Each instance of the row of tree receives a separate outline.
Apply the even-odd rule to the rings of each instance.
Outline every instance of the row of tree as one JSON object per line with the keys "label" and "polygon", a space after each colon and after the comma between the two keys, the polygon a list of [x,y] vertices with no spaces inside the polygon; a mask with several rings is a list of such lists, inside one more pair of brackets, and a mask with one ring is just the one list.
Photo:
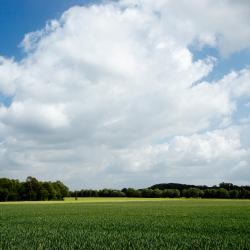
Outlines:
{"label": "row of tree", "polygon": [[5,178],[0,178],[0,201],[24,201],[29,200],[33,201],[40,200],[60,200],[69,195],[69,189],[63,183],[59,181],[53,182],[45,182],[39,181],[33,177],[27,177],[26,182],[21,182],[18,180],[9,179]]}
{"label": "row of tree", "polygon": [[250,189],[240,188],[242,189],[232,189],[228,190],[219,186],[219,187],[210,188],[202,189],[194,187],[182,189],[166,189],[152,188],[141,189],[125,188],[121,190],[108,189],[96,190],[83,190],[70,192],[71,197],[134,197],[157,198],[177,198],[181,197],[192,198],[220,198],[243,199],[250,199]]}
{"label": "row of tree", "polygon": [[197,188],[202,190],[211,189],[216,189],[223,188],[229,191],[232,190],[250,190],[250,186],[240,186],[229,183],[221,182],[217,187],[216,185],[209,187],[211,186],[201,185],[192,185],[188,184],[172,183],[166,183],[156,184],[150,187],[150,188],[154,189],[158,189],[157,188],[161,190],[168,189],[177,189],[181,191],[185,189],[193,188]]}
{"label": "row of tree", "polygon": [[231,190],[229,191],[223,188],[215,189],[207,189],[203,190],[196,188],[183,189],[182,191],[175,189],[166,189],[162,190],[158,189],[141,189],[139,190],[131,188],[120,190],[107,189],[97,190],[82,190],[78,191],[70,192],[71,197],[134,197],[157,198],[177,198],[181,197],[192,198],[190,197],[197,198],[221,198],[244,199],[250,199],[250,190]]}
{"label": "row of tree", "polygon": [[40,200],[60,200],[67,196],[76,197],[126,197],[167,198],[176,198],[181,197],[192,198],[217,198],[250,199],[250,186],[237,186],[230,183],[222,183],[217,186],[207,187],[209,186],[199,186],[173,183],[159,184],[143,189],[125,188],[121,190],[109,189],[94,190],[90,189],[85,189],[78,191],[69,191],[68,187],[59,181],[53,182],[45,182],[39,181],[35,178],[30,176],[23,182],[16,180],[4,178],[0,178],[0,201],[16,201],[33,200],[31,201]]}
{"label": "row of tree", "polygon": [[110,189],[94,190],[82,190],[78,191],[70,192],[71,197],[143,197],[150,198],[165,197],[176,198],[180,197],[180,191],[177,189],[167,189],[163,190],[157,189],[148,189],[150,188],[144,189],[125,188],[121,190]]}

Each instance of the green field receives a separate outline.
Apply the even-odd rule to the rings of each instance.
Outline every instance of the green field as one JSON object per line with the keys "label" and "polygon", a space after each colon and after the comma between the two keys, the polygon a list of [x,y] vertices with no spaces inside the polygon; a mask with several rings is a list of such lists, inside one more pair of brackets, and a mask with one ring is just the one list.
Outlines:
{"label": "green field", "polygon": [[105,198],[88,198],[75,201],[71,199],[61,202],[17,202],[0,204],[0,232],[1,238],[0,249],[179,249],[250,249],[250,200],[244,200],[167,199]]}

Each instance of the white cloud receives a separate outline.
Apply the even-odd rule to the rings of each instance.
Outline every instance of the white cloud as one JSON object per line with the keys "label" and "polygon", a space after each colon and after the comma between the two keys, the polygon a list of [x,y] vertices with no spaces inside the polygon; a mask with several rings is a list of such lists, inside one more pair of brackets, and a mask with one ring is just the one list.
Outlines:
{"label": "white cloud", "polygon": [[11,95],[14,93],[15,89],[15,82],[16,78],[18,78],[20,72],[16,63],[11,59],[7,59],[3,57],[0,56],[0,77],[1,75],[0,82],[0,92],[6,95]]}
{"label": "white cloud", "polygon": [[24,101],[22,102],[14,102],[10,108],[2,108],[0,115],[2,122],[10,126],[17,128],[23,128],[26,130],[34,127],[44,129],[48,128],[54,129],[58,129],[69,125],[68,117],[64,114],[63,105],[57,105],[39,104],[35,102],[29,101]]}
{"label": "white cloud", "polygon": [[201,1],[197,0],[187,1],[183,0],[177,1],[160,0],[156,1],[148,0],[123,0],[122,3],[126,6],[129,4],[148,13],[157,13],[161,18],[159,25],[163,26],[169,35],[176,37],[185,46],[191,43],[196,39],[201,43],[200,45],[218,46],[221,53],[225,56],[227,56],[231,53],[249,48],[250,31],[249,26],[249,18],[250,6],[248,1],[240,0],[241,1],[225,0],[214,1],[212,0],[205,0]]}
{"label": "white cloud", "polygon": [[[8,176],[21,177],[32,174],[41,178],[60,178],[69,184],[81,187],[84,183],[92,187],[138,185],[145,185],[162,180],[198,181],[196,173],[200,181],[211,183],[220,179],[232,177],[227,175],[235,166],[246,167],[242,162],[249,162],[249,151],[241,141],[241,127],[236,130],[227,128],[234,123],[233,116],[237,109],[237,100],[250,97],[249,88],[250,76],[249,69],[231,73],[217,82],[205,82],[201,80],[213,70],[215,59],[211,58],[195,61],[188,47],[192,44],[218,46],[222,54],[228,54],[249,47],[248,28],[246,21],[246,7],[240,4],[235,5],[228,1],[213,2],[208,0],[202,2],[193,0],[193,4],[182,1],[180,6],[173,1],[141,1],[137,0],[84,7],[73,7],[63,14],[60,20],[54,20],[48,23],[44,29],[26,35],[22,43],[26,56],[19,62],[0,57],[0,91],[7,95],[13,95],[13,102],[9,108],[0,106],[0,135],[1,141],[0,156],[0,174]],[[232,23],[238,32],[232,33],[228,26]],[[183,167],[188,167],[187,174],[183,175]],[[226,22],[225,17],[230,14],[231,19]],[[242,33],[244,29],[246,34],[240,39]],[[213,173],[218,169],[218,175]]]}

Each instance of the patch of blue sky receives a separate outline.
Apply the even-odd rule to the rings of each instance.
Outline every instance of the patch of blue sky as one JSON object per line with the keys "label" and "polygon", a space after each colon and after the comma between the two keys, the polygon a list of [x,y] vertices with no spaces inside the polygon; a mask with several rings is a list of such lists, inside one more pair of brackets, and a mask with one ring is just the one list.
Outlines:
{"label": "patch of blue sky", "polygon": [[[213,70],[209,75],[202,79],[202,81],[206,81],[211,82],[216,81],[222,78],[226,75],[233,71],[239,71],[250,67],[250,50],[243,50],[235,53],[227,57],[222,57],[217,49],[209,47],[205,47],[201,50],[197,50],[194,48],[190,49],[193,54],[194,60],[204,59],[209,56],[217,58],[217,62]],[[249,108],[250,98],[243,97],[236,101],[236,109],[231,118],[233,123],[236,124],[242,123],[247,117],[250,117],[250,106]],[[218,124],[217,125],[215,121],[215,128]],[[214,126],[212,124],[211,128]]]}
{"label": "patch of blue sky", "polygon": [[236,123],[240,123],[244,122],[247,118],[247,123],[249,123],[250,113],[250,108],[249,104],[250,102],[250,98],[248,97],[243,97],[237,101],[237,111],[233,113],[232,118],[235,122]]}
{"label": "patch of blue sky", "polygon": [[43,28],[48,20],[60,18],[63,12],[73,6],[78,5],[88,5],[94,3],[98,3],[102,0],[37,0],[1,0],[0,7],[0,55],[7,57],[13,57],[17,60],[20,60],[24,55],[23,51],[19,47],[20,42],[23,40],[25,34],[31,32],[38,30]]}
{"label": "patch of blue sky", "polygon": [[[85,6],[92,4],[100,3],[101,0],[55,0],[21,0],[1,0],[0,7],[0,56],[11,58],[15,58],[15,60],[21,60],[25,55],[23,51],[19,46],[24,37],[27,33],[42,29],[45,25],[48,20],[59,19],[63,12],[71,7],[76,5]],[[0,104],[9,107],[12,102],[13,97],[6,96],[0,92]]]}
{"label": "patch of blue sky", "polygon": [[0,92],[0,104],[6,106],[4,107],[9,107],[11,105],[13,97],[4,95],[4,94]]}
{"label": "patch of blue sky", "polygon": [[217,62],[214,67],[212,72],[202,80],[212,82],[212,81],[216,81],[222,78],[227,74],[233,71],[238,71],[250,67],[250,50],[248,49],[233,53],[234,54],[227,56],[229,57],[222,57],[217,49],[212,47],[204,47],[204,48],[200,50],[195,48],[196,47],[191,47],[190,50],[192,52],[194,60],[204,59],[209,56],[215,57],[217,60]]}
{"label": "patch of blue sky", "polygon": [[[221,55],[217,48],[206,46],[200,49],[194,45],[189,48],[193,56],[194,61],[201,59],[204,59],[208,57],[214,57],[217,61],[212,71],[205,77],[195,84],[200,84],[198,83],[202,81],[206,81],[210,82],[217,81],[221,79],[226,75],[233,71],[239,71],[250,67],[250,49],[243,50],[232,54],[226,57],[221,56]],[[249,106],[250,101],[249,97],[243,97],[239,99],[235,102],[236,108],[231,117],[231,124],[240,124],[245,122],[249,123],[250,113],[250,104]],[[220,120],[215,119],[212,124],[210,124],[209,130],[216,129],[220,123]]]}

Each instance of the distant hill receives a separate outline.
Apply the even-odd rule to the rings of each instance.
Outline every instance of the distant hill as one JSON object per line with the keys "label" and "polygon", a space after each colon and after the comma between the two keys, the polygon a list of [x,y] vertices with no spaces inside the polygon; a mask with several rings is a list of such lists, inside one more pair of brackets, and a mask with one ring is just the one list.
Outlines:
{"label": "distant hill", "polygon": [[218,185],[219,186],[213,185],[215,186],[197,185],[186,184],[176,183],[164,183],[156,184],[148,188],[153,189],[158,189],[162,190],[167,189],[177,189],[180,191],[191,188],[197,188],[201,190],[209,189],[213,189],[224,188],[229,191],[230,190],[235,189],[240,190],[244,189],[246,190],[250,190],[250,186],[238,186],[231,183],[227,183],[223,182]]}
{"label": "distant hill", "polygon": [[156,184],[148,188],[153,189],[158,189],[162,190],[167,189],[177,189],[181,191],[184,189],[193,188],[205,189],[210,188],[204,185],[205,186],[199,186],[186,184],[174,183],[159,183],[161,184]]}

